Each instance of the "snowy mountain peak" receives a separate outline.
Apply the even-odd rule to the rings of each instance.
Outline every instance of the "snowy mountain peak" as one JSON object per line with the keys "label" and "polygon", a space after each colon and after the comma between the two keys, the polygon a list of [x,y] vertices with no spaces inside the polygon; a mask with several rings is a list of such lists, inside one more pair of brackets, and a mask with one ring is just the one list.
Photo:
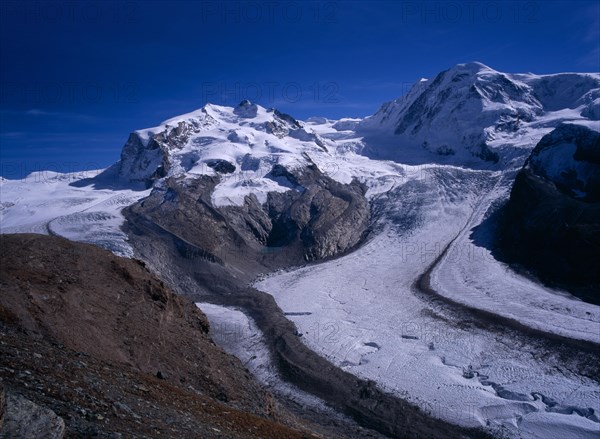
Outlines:
{"label": "snowy mountain peak", "polygon": [[158,126],[133,132],[122,150],[121,158],[117,166],[120,177],[126,181],[143,182],[148,186],[165,177],[191,178],[202,175],[220,175],[222,180],[226,177],[231,181],[222,183],[231,185],[225,192],[224,200],[215,200],[216,203],[240,203],[245,195],[254,193],[260,198],[269,191],[289,190],[268,177],[274,166],[279,165],[292,169],[305,166],[315,161],[331,160],[328,145],[333,145],[333,141],[324,139],[312,129],[290,116],[275,109],[268,109],[244,99],[237,107],[230,107],[208,104],[198,110],[166,120]]}
{"label": "snowy mountain peak", "polygon": [[510,74],[499,72],[479,62],[472,62],[457,65],[438,74],[433,80],[418,80],[406,95],[383,105],[378,112],[358,125],[358,130],[368,140],[365,153],[375,158],[384,158],[407,162],[423,161],[428,162],[457,163],[469,166],[506,166],[512,160],[521,161],[542,136],[561,123],[567,121],[596,118],[600,112],[600,74],[567,74],[540,76],[529,74]]}
{"label": "snowy mountain peak", "polygon": [[258,112],[258,106],[252,103],[248,100],[244,100],[232,111],[237,115],[244,118],[253,118],[257,116]]}
{"label": "snowy mountain peak", "polygon": [[462,72],[468,72],[474,74],[486,71],[498,73],[493,69],[486,65],[480,62],[474,61],[467,63],[461,63],[456,65],[447,71]]}

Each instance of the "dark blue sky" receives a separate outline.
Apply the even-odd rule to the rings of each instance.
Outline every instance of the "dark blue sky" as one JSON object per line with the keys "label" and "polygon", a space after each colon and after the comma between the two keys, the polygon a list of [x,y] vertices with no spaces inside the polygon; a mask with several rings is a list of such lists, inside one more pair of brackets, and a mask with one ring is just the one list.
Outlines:
{"label": "dark blue sky", "polygon": [[245,98],[283,110],[300,119],[315,115],[332,117],[372,115],[382,103],[402,95],[417,78],[431,76],[457,63],[478,60],[500,71],[546,73],[567,71],[600,72],[600,1],[480,1],[303,2],[299,1],[268,2],[114,1],[98,2],[1,0],[0,5],[0,144],[1,176],[15,179],[39,169],[66,171],[104,167],[115,162],[130,131],[155,125],[170,117],[198,108],[208,101],[231,106]]}

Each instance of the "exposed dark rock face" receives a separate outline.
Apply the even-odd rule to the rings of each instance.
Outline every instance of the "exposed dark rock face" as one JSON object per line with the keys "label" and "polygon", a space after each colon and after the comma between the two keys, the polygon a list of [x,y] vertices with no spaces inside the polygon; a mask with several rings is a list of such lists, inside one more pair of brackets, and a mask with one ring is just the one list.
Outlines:
{"label": "exposed dark rock face", "polygon": [[600,201],[600,133],[583,126],[568,124],[563,124],[547,135],[543,137],[532,152],[527,164],[533,173],[553,182],[562,191],[571,196],[581,195],[578,197],[586,201],[593,202]]}
{"label": "exposed dark rock face", "polygon": [[501,226],[501,253],[507,260],[518,263],[537,274],[541,280],[553,286],[564,288],[585,300],[600,304],[600,134],[583,126],[562,125],[542,139],[533,151],[526,164],[517,176],[508,202],[504,209],[504,215]]}
{"label": "exposed dark rock face", "polygon": [[273,111],[274,115],[290,124],[290,126],[297,128],[302,128],[302,124],[292,116],[288,114],[284,113],[281,112],[276,109],[273,109]]}
{"label": "exposed dark rock face", "polygon": [[[179,150],[195,135],[214,125],[218,122],[202,108],[197,117],[186,121],[178,121],[176,126],[166,125],[162,131],[152,134],[147,134],[147,138],[139,132],[132,132],[122,150],[120,161],[116,164],[118,176],[130,182],[144,182],[149,188],[155,180],[165,177],[172,166],[170,155],[173,151]],[[193,140],[200,143],[205,142],[209,143],[215,139],[199,137]]]}
{"label": "exposed dark rock face", "polygon": [[236,169],[235,165],[225,160],[219,159],[213,160],[207,162],[208,166],[213,169],[217,172],[223,174],[228,174],[233,173]]}
{"label": "exposed dark rock face", "polygon": [[6,404],[4,425],[0,425],[0,437],[5,438],[33,438],[62,439],[65,432],[65,424],[63,419],[58,416],[50,409],[40,406],[18,394],[10,392],[6,395]]}
{"label": "exposed dark rock face", "polygon": [[[178,246],[180,253],[189,259],[202,258],[214,262],[232,265],[246,272],[256,272],[335,256],[345,252],[356,246],[367,231],[369,219],[369,207],[364,195],[365,190],[362,185],[356,182],[346,185],[336,182],[322,173],[313,163],[302,170],[291,172],[281,165],[274,166],[269,177],[292,189],[282,193],[276,192],[269,193],[266,203],[261,205],[255,196],[247,196],[243,206],[214,207],[211,202],[211,194],[219,179],[205,175],[192,181],[169,179],[162,186],[155,188],[150,196],[127,210],[127,215],[132,227],[143,221],[148,221],[180,238]],[[203,251],[191,251],[185,243],[189,243]]]}
{"label": "exposed dark rock face", "polygon": [[[270,241],[274,243],[281,240],[291,243],[301,242],[305,260],[316,260],[338,255],[349,250],[359,243],[367,230],[369,218],[369,207],[364,195],[365,189],[356,182],[346,185],[337,182],[326,176],[315,165],[311,165],[296,176],[288,172],[281,175],[293,185],[301,186],[304,190],[281,193],[270,193],[268,200],[268,210],[273,226],[270,232]],[[285,231],[282,236],[281,231]]]}
{"label": "exposed dark rock face", "polygon": [[498,163],[501,157],[495,152],[490,149],[485,142],[483,142],[477,146],[472,147],[468,148],[472,155],[479,158],[484,161]]}
{"label": "exposed dark rock face", "polygon": [[256,116],[258,109],[257,105],[252,103],[248,100],[243,100],[234,110],[234,114],[244,118],[252,118]]}
{"label": "exposed dark rock face", "polygon": [[140,181],[145,183],[149,186],[152,180],[166,175],[166,170],[168,163],[163,150],[157,142],[152,141],[145,145],[137,133],[131,133],[126,143],[123,148],[119,165],[119,174],[130,176],[132,181]]}

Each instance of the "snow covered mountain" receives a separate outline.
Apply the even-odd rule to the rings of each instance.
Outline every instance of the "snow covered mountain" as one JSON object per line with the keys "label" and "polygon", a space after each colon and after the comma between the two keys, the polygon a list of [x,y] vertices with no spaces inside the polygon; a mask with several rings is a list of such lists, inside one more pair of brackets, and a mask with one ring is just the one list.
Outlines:
{"label": "snow covered mountain", "polygon": [[600,74],[559,74],[555,75],[509,74],[498,72],[480,63],[474,62],[455,66],[438,74],[434,79],[423,79],[414,84],[406,95],[383,105],[379,111],[359,124],[356,130],[365,136],[368,146],[364,152],[374,158],[392,159],[403,162],[412,161],[451,163],[477,167],[496,165],[504,167],[516,157],[522,160],[543,134],[564,121],[584,119],[598,120],[600,104]]}
{"label": "snow covered mountain", "polygon": [[[304,124],[274,109],[267,109],[246,100],[234,108],[208,104],[196,111],[167,120],[157,127],[136,131],[131,134],[123,149],[119,166],[119,173],[122,178],[132,181],[144,181],[150,186],[154,180],[166,177],[231,174],[237,172],[255,173],[262,169],[268,171],[276,164],[291,167],[306,166],[309,162],[305,154],[328,152],[327,142],[311,130],[306,130]],[[277,191],[277,183],[272,183],[266,190]]]}
{"label": "snow covered mountain", "polygon": [[[418,81],[407,95],[383,105],[375,115],[364,119],[309,118],[306,122],[244,100],[235,108],[207,104],[201,109],[131,133],[116,164],[93,177],[71,174],[34,173],[22,181],[0,180],[0,231],[48,233],[104,246],[119,254],[141,258],[177,291],[213,305],[214,316],[229,315],[220,305],[236,306],[259,322],[267,340],[277,340],[270,348],[308,391],[329,388],[319,377],[335,375],[338,386],[354,375],[366,381],[350,390],[325,392],[319,396],[388,433],[402,436],[414,426],[395,411],[395,403],[378,404],[378,397],[401,398],[419,407],[419,412],[467,428],[482,428],[501,437],[547,437],[544,426],[581,437],[595,437],[600,409],[594,358],[567,349],[558,356],[532,340],[531,331],[549,344],[558,338],[574,345],[598,345],[599,309],[513,271],[486,247],[488,229],[474,233],[509,196],[515,177],[528,157],[526,172],[569,191],[569,201],[596,203],[600,122],[600,74],[505,74],[478,63],[459,64],[429,80]],[[513,328],[505,333],[488,325],[487,314]],[[328,359],[327,374],[312,356],[315,352]],[[247,285],[263,272],[273,273],[256,283]],[[523,359],[523,351],[538,351],[542,354]],[[274,368],[251,365],[271,376]],[[473,405],[456,407],[456,401],[470,401]],[[549,368],[558,371],[549,380],[545,374]],[[323,263],[290,268],[318,260]],[[441,335],[430,337],[431,327]]]}
{"label": "snow covered mountain", "polygon": [[419,80],[405,96],[384,104],[377,113],[364,119],[342,119],[338,121],[312,117],[304,123],[274,109],[267,109],[245,100],[235,108],[208,104],[196,111],[167,120],[158,126],[133,132],[124,147],[118,165],[118,174],[123,180],[145,183],[148,187],[163,177],[234,174],[252,177],[243,179],[245,184],[230,184],[225,193],[218,190],[213,199],[217,205],[242,204],[244,196],[254,193],[263,202],[267,192],[287,190],[271,179],[262,179],[276,164],[298,170],[312,161],[328,174],[336,174],[339,181],[349,182],[356,174],[340,167],[340,152],[359,152],[371,158],[390,159],[407,164],[439,163],[478,168],[494,168],[519,167],[540,138],[564,121],[597,121],[600,114],[600,74],[559,74],[555,75],[509,74],[498,72],[480,63],[460,64],[437,75],[433,80]]}

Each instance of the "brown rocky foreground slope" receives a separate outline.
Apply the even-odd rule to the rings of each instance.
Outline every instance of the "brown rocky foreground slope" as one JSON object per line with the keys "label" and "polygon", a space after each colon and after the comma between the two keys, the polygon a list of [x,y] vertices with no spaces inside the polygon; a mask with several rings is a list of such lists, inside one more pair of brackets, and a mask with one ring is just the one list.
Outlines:
{"label": "brown rocky foreground slope", "polygon": [[206,317],[192,304],[175,295],[139,261],[123,259],[97,247],[48,236],[23,234],[0,236],[0,376],[7,403],[5,414],[12,416],[10,402],[23,397],[44,409],[50,409],[63,419],[66,437],[158,437],[297,438],[314,436],[256,383],[237,359],[228,355],[212,342]]}

